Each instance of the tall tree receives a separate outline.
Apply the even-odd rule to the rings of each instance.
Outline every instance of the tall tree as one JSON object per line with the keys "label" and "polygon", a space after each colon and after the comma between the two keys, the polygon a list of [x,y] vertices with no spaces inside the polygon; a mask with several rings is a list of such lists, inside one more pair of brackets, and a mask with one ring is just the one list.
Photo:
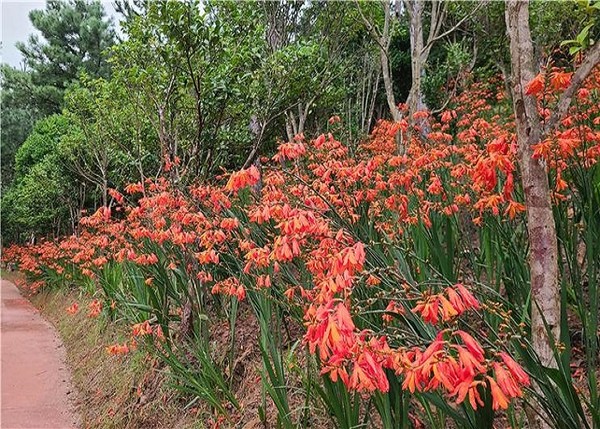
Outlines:
{"label": "tall tree", "polygon": [[[461,13],[463,16],[455,22],[445,28],[449,8],[452,2],[435,0],[428,2],[421,0],[403,0],[409,19],[409,25],[412,65],[412,83],[409,95],[406,102],[411,114],[420,109],[423,103],[422,84],[426,65],[433,45],[455,31],[477,11],[484,2],[481,2]],[[424,25],[428,20],[429,26]]]}
{"label": "tall tree", "polygon": [[102,4],[98,1],[89,2],[82,0],[48,0],[45,10],[35,10],[30,13],[30,19],[33,25],[41,34],[41,39],[35,34],[30,36],[27,43],[18,43],[17,47],[23,55],[25,66],[31,73],[37,107],[46,114],[57,113],[61,109],[64,91],[71,82],[77,79],[80,72],[84,71],[95,77],[107,77],[109,72],[107,57],[102,53],[113,44],[115,37],[112,21],[107,19]]}
{"label": "tall tree", "polygon": [[17,46],[23,56],[23,69],[17,69],[3,64],[0,70],[2,82],[2,115],[1,119],[2,137],[2,187],[6,188],[13,179],[12,169],[15,153],[31,131],[36,121],[53,113],[59,113],[63,105],[64,91],[79,75],[83,71],[94,77],[107,76],[109,71],[108,64],[104,51],[114,43],[115,34],[111,20],[106,19],[103,7],[99,1],[89,2],[82,0],[48,0],[45,10],[35,10],[30,13],[30,20],[41,36],[31,35],[27,43],[18,43]]}
{"label": "tall tree", "polygon": [[166,162],[170,175],[175,181],[208,177],[222,165],[237,165],[245,154],[244,147],[250,140],[248,128],[251,104],[247,90],[252,84],[252,75],[257,59],[256,34],[256,21],[249,15],[243,16],[233,3],[204,3],[191,0],[186,2],[157,1],[148,4],[142,15],[131,16],[124,27],[128,38],[113,49],[113,79],[125,88],[128,102],[135,104],[152,125],[158,138],[161,158]]}
{"label": "tall tree", "polygon": [[380,57],[380,64],[382,72],[385,93],[389,111],[391,116],[394,121],[400,120],[402,116],[397,103],[394,92],[392,72],[390,68],[390,47],[392,39],[392,15],[390,2],[386,0],[380,2],[383,12],[383,22],[379,29],[375,22],[375,18],[369,19],[362,9],[361,5],[357,0],[357,8],[367,29],[379,47]]}
{"label": "tall tree", "polygon": [[65,169],[63,160],[57,150],[60,140],[70,129],[71,125],[66,118],[60,115],[53,115],[37,122],[32,132],[16,153],[15,166],[15,182],[2,196],[2,237],[8,240],[22,239],[43,234],[56,236],[72,232],[74,227],[76,210],[80,205],[77,181]]}

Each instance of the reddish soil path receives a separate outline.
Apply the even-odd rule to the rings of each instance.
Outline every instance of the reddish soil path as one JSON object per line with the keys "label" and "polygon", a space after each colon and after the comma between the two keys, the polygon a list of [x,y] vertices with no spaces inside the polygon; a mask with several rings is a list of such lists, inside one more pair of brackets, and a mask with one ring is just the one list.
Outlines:
{"label": "reddish soil path", "polygon": [[61,342],[52,326],[42,318],[28,300],[22,297],[13,283],[2,279],[1,284],[0,348],[1,364],[1,402],[0,425],[1,429],[16,428],[38,429],[47,428],[59,429],[76,428],[78,421],[69,398],[72,391],[69,373],[65,363],[65,352]]}

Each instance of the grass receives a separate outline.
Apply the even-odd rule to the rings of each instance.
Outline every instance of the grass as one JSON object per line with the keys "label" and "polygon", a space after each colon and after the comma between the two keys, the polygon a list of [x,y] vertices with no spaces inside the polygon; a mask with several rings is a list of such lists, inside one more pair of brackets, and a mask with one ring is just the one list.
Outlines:
{"label": "grass", "polygon": [[50,322],[54,324],[64,342],[67,353],[67,361],[72,373],[73,384],[78,394],[76,402],[77,409],[81,416],[82,427],[91,427],[100,429],[119,428],[175,428],[188,429],[206,427],[189,411],[183,411],[179,395],[167,386],[166,378],[158,367],[158,361],[139,349],[125,356],[112,356],[104,349],[108,345],[127,341],[129,333],[117,323],[109,323],[101,320],[88,318],[86,308],[80,303],[81,311],[73,317],[64,310],[79,297],[75,293],[51,290],[42,292],[33,297],[32,302]]}
{"label": "grass", "polygon": [[16,271],[9,271],[4,268],[3,268],[1,269],[0,270],[0,277],[1,279],[10,281],[14,283],[16,281],[23,278],[23,276],[20,272]]}

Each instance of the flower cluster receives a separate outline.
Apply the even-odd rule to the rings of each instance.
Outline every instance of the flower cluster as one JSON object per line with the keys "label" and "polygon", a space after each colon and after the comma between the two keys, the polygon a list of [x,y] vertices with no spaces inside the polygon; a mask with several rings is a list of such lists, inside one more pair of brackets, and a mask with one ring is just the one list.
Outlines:
{"label": "flower cluster", "polygon": [[[304,342],[321,363],[322,373],[358,392],[388,391],[390,372],[401,378],[403,388],[411,392],[440,392],[453,404],[468,403],[474,409],[483,406],[482,391],[490,390],[493,409],[503,409],[530,384],[529,377],[506,351],[509,335],[501,338],[502,348],[477,339],[486,336],[477,322],[486,308],[477,298],[477,292],[464,275],[461,282],[418,282],[422,264],[410,262],[403,268],[397,254],[417,230],[429,233],[440,219],[468,218],[472,224],[481,225],[493,217],[505,222],[516,222],[527,207],[519,200],[514,123],[497,115],[488,100],[503,101],[504,95],[478,83],[468,92],[459,96],[453,109],[442,113],[439,120],[426,112],[419,112],[419,125],[407,134],[408,122],[380,121],[369,138],[353,152],[331,134],[323,134],[310,141],[299,135],[293,142],[280,144],[273,163],[259,171],[255,166],[230,174],[226,183],[196,184],[185,189],[174,188],[166,177],[129,185],[122,192],[110,192],[118,207],[102,208],[82,221],[81,235],[31,246],[7,248],[3,257],[19,262],[20,269],[38,276],[48,269],[69,279],[77,275],[95,279],[109,263],[128,263],[143,267],[162,266],[173,272],[166,277],[184,276],[214,294],[241,301],[251,294],[270,291],[280,304],[300,310]],[[600,159],[600,134],[581,120],[594,114],[598,125],[598,106],[587,86],[578,92],[579,110],[573,110],[555,133],[535,147],[535,156],[544,158],[555,175],[555,198],[569,198],[563,173],[575,157],[589,167]],[[537,77],[526,90],[542,98],[545,87],[562,90],[571,76],[554,70],[547,85],[545,76]],[[146,321],[133,325],[133,337],[153,336],[164,339],[163,325]],[[402,155],[397,153],[397,133],[410,136]],[[142,286],[150,289],[163,287],[162,281],[148,275]],[[409,336],[396,335],[400,326],[422,326]],[[102,302],[90,303],[90,316],[101,314]],[[126,353],[128,346],[113,345],[107,350],[114,354]],[[169,318],[171,309],[167,304],[159,316]],[[260,183],[260,187],[250,194],[244,191]],[[75,314],[79,307],[75,304],[68,311]]]}

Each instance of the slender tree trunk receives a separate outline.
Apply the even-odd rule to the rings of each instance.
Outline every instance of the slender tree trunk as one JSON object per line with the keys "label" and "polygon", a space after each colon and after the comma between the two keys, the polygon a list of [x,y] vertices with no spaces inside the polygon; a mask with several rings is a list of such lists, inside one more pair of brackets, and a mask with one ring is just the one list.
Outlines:
{"label": "slender tree trunk", "polygon": [[363,132],[367,134],[371,131],[371,124],[373,120],[374,113],[376,101],[379,85],[379,80],[381,71],[378,68],[374,81],[374,87],[371,93],[371,100],[370,104],[369,111],[366,123],[363,127]]}
{"label": "slender tree trunk", "polygon": [[304,106],[304,110],[302,107],[302,103],[298,105],[298,127],[297,134],[301,134],[304,133],[305,124],[308,116],[308,112],[310,108],[310,102],[309,102]]}
{"label": "slender tree trunk", "polygon": [[[380,53],[380,63],[386,97],[388,108],[394,122],[398,121],[402,119],[402,114],[399,110],[396,102],[393,90],[393,82],[392,75],[389,64],[389,49],[391,42],[391,8],[389,0],[382,0],[381,2],[384,12],[384,26],[380,33],[367,18],[361,13],[364,22],[368,30],[379,45]],[[405,151],[404,141],[402,131],[398,131],[396,135],[397,152],[402,155]]]}
{"label": "slender tree trunk", "polygon": [[388,56],[387,48],[386,50],[381,49],[381,61],[382,73],[387,102],[393,120],[397,121],[401,119],[401,115],[399,110],[398,110],[393,92],[393,88],[392,79],[389,67]]}
{"label": "slender tree trunk", "polygon": [[[531,322],[533,346],[543,365],[551,367],[557,366],[553,354],[553,341],[560,339],[560,303],[559,298],[557,237],[551,203],[550,191],[545,163],[542,159],[533,159],[532,145],[539,143],[542,137],[543,128],[539,115],[535,97],[525,94],[527,84],[535,77],[533,49],[529,25],[529,15],[528,2],[521,0],[508,0],[505,13],[507,28],[510,39],[513,102],[521,173],[527,212],[527,225],[529,244],[529,259],[532,301]],[[531,412],[529,418],[531,426],[538,428],[550,427],[537,413]],[[547,327],[553,338],[548,337]]]}
{"label": "slender tree trunk", "polygon": [[380,57],[382,73],[387,102],[393,120],[397,121],[401,119],[401,114],[398,109],[393,91],[393,86],[392,75],[389,66],[389,47],[391,42],[390,27],[391,16],[390,5],[388,1],[383,1],[384,15],[384,26],[382,34],[379,41],[380,47]]}
{"label": "slender tree trunk", "polygon": [[508,97],[510,97],[511,93],[511,87],[510,76],[504,63],[502,60],[496,60],[494,62],[502,74],[506,95]]}
{"label": "slender tree trunk", "polygon": [[102,202],[104,207],[108,207],[108,184],[106,174],[103,170],[102,185]]}
{"label": "slender tree trunk", "polygon": [[293,137],[295,136],[295,131],[293,127],[293,121],[289,113],[286,113],[286,117],[285,124],[287,140],[289,142],[293,141]]}
{"label": "slender tree trunk", "polygon": [[424,0],[411,0],[407,8],[409,12],[410,25],[409,27],[411,50],[411,65],[412,81],[407,103],[410,115],[414,114],[419,109],[419,101],[421,97],[421,88],[423,65],[427,58],[423,59],[424,47],[423,28],[423,24],[422,20],[424,8]]}
{"label": "slender tree trunk", "polygon": [[510,38],[513,99],[521,172],[527,209],[527,222],[530,246],[530,260],[532,296],[535,302],[532,309],[532,332],[534,345],[544,364],[551,365],[553,360],[551,339],[547,336],[542,318],[543,314],[554,338],[559,339],[560,306],[559,301],[557,250],[557,239],[550,197],[550,192],[545,163],[542,159],[533,159],[532,145],[539,143],[541,139],[543,128],[538,112],[536,99],[532,96],[525,95],[526,86],[536,75],[533,66],[533,49],[529,26],[528,2],[521,0],[508,0],[506,11],[507,26]]}

